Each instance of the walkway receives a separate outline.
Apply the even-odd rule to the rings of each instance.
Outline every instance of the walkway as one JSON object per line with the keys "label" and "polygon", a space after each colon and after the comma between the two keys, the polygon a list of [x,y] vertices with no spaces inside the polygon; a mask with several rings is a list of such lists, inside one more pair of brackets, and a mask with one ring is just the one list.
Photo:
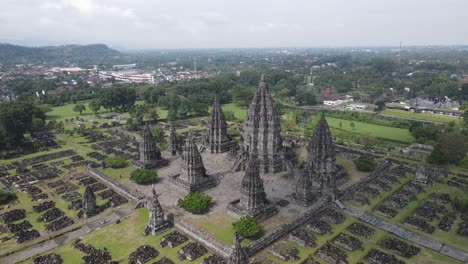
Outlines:
{"label": "walkway", "polygon": [[[81,228],[71,232],[66,233],[53,239],[40,243],[7,256],[0,258],[0,263],[5,264],[11,264],[23,261],[36,255],[44,253],[48,251],[56,248],[68,242],[83,236],[86,234],[110,224],[114,223],[118,220],[125,217],[131,215],[134,211],[132,206],[119,209],[115,211],[111,214],[94,220],[85,224]],[[103,224],[100,223],[104,220]]]}
{"label": "walkway", "polygon": [[394,235],[419,245],[433,250],[449,257],[453,258],[462,262],[468,263],[468,252],[463,251],[443,244],[438,241],[416,234],[396,225],[392,224],[368,214],[365,212],[355,208],[345,208],[341,210],[351,216],[355,217],[364,222],[386,231]]}

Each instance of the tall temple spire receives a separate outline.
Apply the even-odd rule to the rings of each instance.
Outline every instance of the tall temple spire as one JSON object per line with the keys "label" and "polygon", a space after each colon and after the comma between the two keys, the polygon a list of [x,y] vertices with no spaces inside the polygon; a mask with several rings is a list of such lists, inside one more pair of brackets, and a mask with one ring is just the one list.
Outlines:
{"label": "tall temple spire", "polygon": [[259,85],[249,106],[249,107],[243,129],[243,145],[244,149],[249,155],[254,153],[258,156],[261,173],[275,173],[281,171],[283,168],[283,163],[281,157],[282,143],[280,121],[279,116],[275,109],[273,100],[268,90],[268,86],[263,75],[262,76]]}
{"label": "tall temple spire", "polygon": [[267,202],[266,195],[264,189],[263,180],[260,178],[259,171],[258,161],[254,155],[249,161],[241,184],[241,190],[240,207],[241,207],[248,211],[254,211],[259,208],[263,206]]}
{"label": "tall temple spire", "polygon": [[229,257],[228,264],[249,264],[248,255],[246,251],[241,245],[241,239],[238,233],[236,232],[233,239],[232,253]]}
{"label": "tall temple spire", "polygon": [[152,135],[148,125],[146,123],[143,128],[142,135],[142,139],[139,145],[139,156],[140,154],[139,160],[136,164],[140,167],[147,168],[152,168],[157,167],[161,165],[167,164],[167,160],[164,160],[161,156],[161,152],[157,147],[155,143]]}
{"label": "tall temple spire", "polygon": [[148,203],[149,215],[149,221],[146,227],[145,234],[146,235],[156,235],[161,233],[169,228],[169,223],[165,219],[164,211],[158,200],[158,196],[154,187],[153,185],[152,192],[152,198],[150,202]]}
{"label": "tall temple spire", "polygon": [[206,174],[206,170],[203,163],[202,157],[195,142],[194,135],[190,132],[186,141],[181,157],[180,174],[172,177],[172,182],[188,191],[197,191],[211,187],[212,187],[216,184],[216,180],[212,177]]}
{"label": "tall temple spire", "polygon": [[308,206],[312,204],[315,200],[315,196],[313,192],[312,183],[312,179],[310,173],[309,174],[308,164],[305,164],[305,166],[300,168],[297,168],[295,172],[297,176],[296,179],[296,183],[294,197],[297,201],[300,204],[304,206]]}
{"label": "tall temple spire", "polygon": [[227,123],[224,116],[220,103],[219,96],[215,95],[212,106],[210,119],[208,120],[206,136],[205,137],[205,143],[207,147],[211,150],[211,153],[220,153],[228,151],[235,143],[227,134]]}
{"label": "tall temple spire", "polygon": [[190,132],[186,141],[181,159],[182,159],[180,179],[185,181],[191,184],[195,183],[206,176],[206,170],[203,163],[202,157],[195,142],[194,135]]}
{"label": "tall temple spire", "polygon": [[88,218],[95,215],[99,213],[100,209],[97,205],[96,202],[96,197],[93,191],[90,187],[90,185],[86,186],[82,201],[82,210],[83,214],[81,215],[85,218]]}
{"label": "tall temple spire", "polygon": [[321,117],[314,132],[308,147],[308,156],[307,165],[311,174],[314,187],[319,189],[322,193],[322,194],[333,195],[336,188],[336,176],[337,171],[335,151],[330,130],[323,112]]}
{"label": "tall temple spire", "polygon": [[171,125],[170,128],[170,133],[168,139],[168,151],[170,151],[172,156],[174,156],[177,154],[178,148],[178,143],[176,131],[174,127],[174,126]]}
{"label": "tall temple spire", "polygon": [[256,155],[251,155],[249,159],[241,185],[241,195],[240,199],[229,204],[228,209],[238,215],[242,216],[246,215],[251,216],[259,220],[264,220],[277,213],[277,210],[274,204],[270,203],[266,196],[264,188],[263,181],[260,177],[259,164]]}

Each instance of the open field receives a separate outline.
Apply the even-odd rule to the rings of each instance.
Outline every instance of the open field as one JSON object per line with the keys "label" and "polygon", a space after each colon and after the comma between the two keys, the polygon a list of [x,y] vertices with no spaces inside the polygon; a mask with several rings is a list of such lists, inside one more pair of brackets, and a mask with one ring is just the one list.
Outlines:
{"label": "open field", "polygon": [[222,105],[222,110],[225,111],[229,111],[233,112],[235,117],[240,120],[244,120],[246,115],[247,109],[248,108],[238,106],[236,103],[228,103],[230,104],[226,104]]}
{"label": "open field", "polygon": [[[348,120],[330,117],[326,117],[328,123],[331,128],[337,130],[358,134],[361,136],[366,136],[386,140],[384,139],[406,143],[410,143],[413,141],[413,137],[410,133],[408,129],[405,129],[392,127],[377,125],[356,121],[350,121]],[[351,123],[354,123],[354,127],[351,127]]]}
{"label": "open field", "polygon": [[454,121],[456,122],[460,122],[460,118],[458,117],[444,115],[425,113],[415,113],[413,112],[394,109],[384,109],[380,114],[384,116],[390,116],[410,119],[436,122],[447,123]]}
{"label": "open field", "polygon": [[[275,263],[279,263],[283,264],[290,263],[300,263],[310,255],[312,255],[315,260],[322,264],[327,264],[327,262],[314,255],[325,243],[330,242],[340,233],[342,233],[356,237],[356,236],[350,233],[346,228],[357,220],[346,215],[346,219],[342,224],[332,225],[333,234],[329,235],[316,235],[317,239],[316,238],[317,247],[313,248],[308,247],[304,248],[292,242],[286,242],[299,250],[300,261],[291,261],[287,262],[281,260],[269,253],[265,251],[262,253],[268,258],[275,261]],[[375,230],[375,234],[369,239],[359,238],[363,245],[363,250],[351,252],[346,250],[344,250],[347,254],[349,263],[356,263],[363,262],[365,257],[373,247],[381,251],[392,254],[391,253],[377,245],[381,240],[392,236],[383,231],[370,226],[368,226]],[[421,247],[421,252],[413,258],[408,259],[395,255],[398,258],[408,263],[416,263],[435,264],[442,263],[446,264],[453,263],[462,263],[430,250]],[[412,245],[412,243],[407,243]]]}
{"label": "open field", "polygon": [[[107,248],[112,256],[112,259],[121,263],[128,263],[128,256],[138,247],[142,245],[148,244],[159,250],[159,255],[147,263],[152,263],[160,259],[165,256],[169,258],[176,263],[200,263],[204,257],[208,257],[209,253],[193,262],[185,261],[178,261],[177,256],[178,250],[189,242],[189,241],[175,248],[162,248],[159,244],[161,237],[173,231],[173,229],[167,231],[157,236],[144,236],[143,234],[148,218],[148,210],[144,208],[136,210],[134,214],[122,220],[120,224],[112,224],[95,231],[82,238],[83,244],[90,244],[97,248]],[[71,246],[71,243],[67,243],[51,251],[61,256],[67,264],[77,264],[82,263],[81,259],[82,253]],[[30,263],[33,261],[29,260],[22,263]]]}

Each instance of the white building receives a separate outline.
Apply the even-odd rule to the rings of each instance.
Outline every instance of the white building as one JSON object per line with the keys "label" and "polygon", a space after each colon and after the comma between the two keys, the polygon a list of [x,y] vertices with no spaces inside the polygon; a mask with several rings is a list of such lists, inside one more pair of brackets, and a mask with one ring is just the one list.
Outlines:
{"label": "white building", "polygon": [[346,107],[346,110],[357,110],[361,111],[363,110],[367,110],[367,106],[366,105],[350,104]]}

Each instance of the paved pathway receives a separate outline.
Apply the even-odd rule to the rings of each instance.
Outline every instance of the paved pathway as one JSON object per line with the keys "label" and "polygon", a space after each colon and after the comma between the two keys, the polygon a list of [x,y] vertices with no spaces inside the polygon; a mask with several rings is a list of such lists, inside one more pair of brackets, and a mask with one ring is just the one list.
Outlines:
{"label": "paved pathway", "polygon": [[396,225],[392,224],[368,214],[365,212],[355,208],[345,208],[341,210],[351,216],[355,217],[364,222],[386,231],[394,235],[402,238],[424,247],[428,248],[447,256],[463,262],[468,263],[468,252],[463,251],[443,244],[436,240],[428,238],[418,234],[416,234]]}
{"label": "paved pathway", "polygon": [[[109,215],[102,217],[87,223],[81,227],[81,228],[71,232],[68,232],[58,237],[30,247],[10,255],[0,258],[0,263],[5,264],[11,264],[25,260],[34,256],[48,251],[56,248],[68,242],[83,236],[86,234],[110,224],[115,223],[119,219],[123,218],[130,215],[134,212],[133,206],[118,209]],[[103,224],[100,223],[104,220]]]}

